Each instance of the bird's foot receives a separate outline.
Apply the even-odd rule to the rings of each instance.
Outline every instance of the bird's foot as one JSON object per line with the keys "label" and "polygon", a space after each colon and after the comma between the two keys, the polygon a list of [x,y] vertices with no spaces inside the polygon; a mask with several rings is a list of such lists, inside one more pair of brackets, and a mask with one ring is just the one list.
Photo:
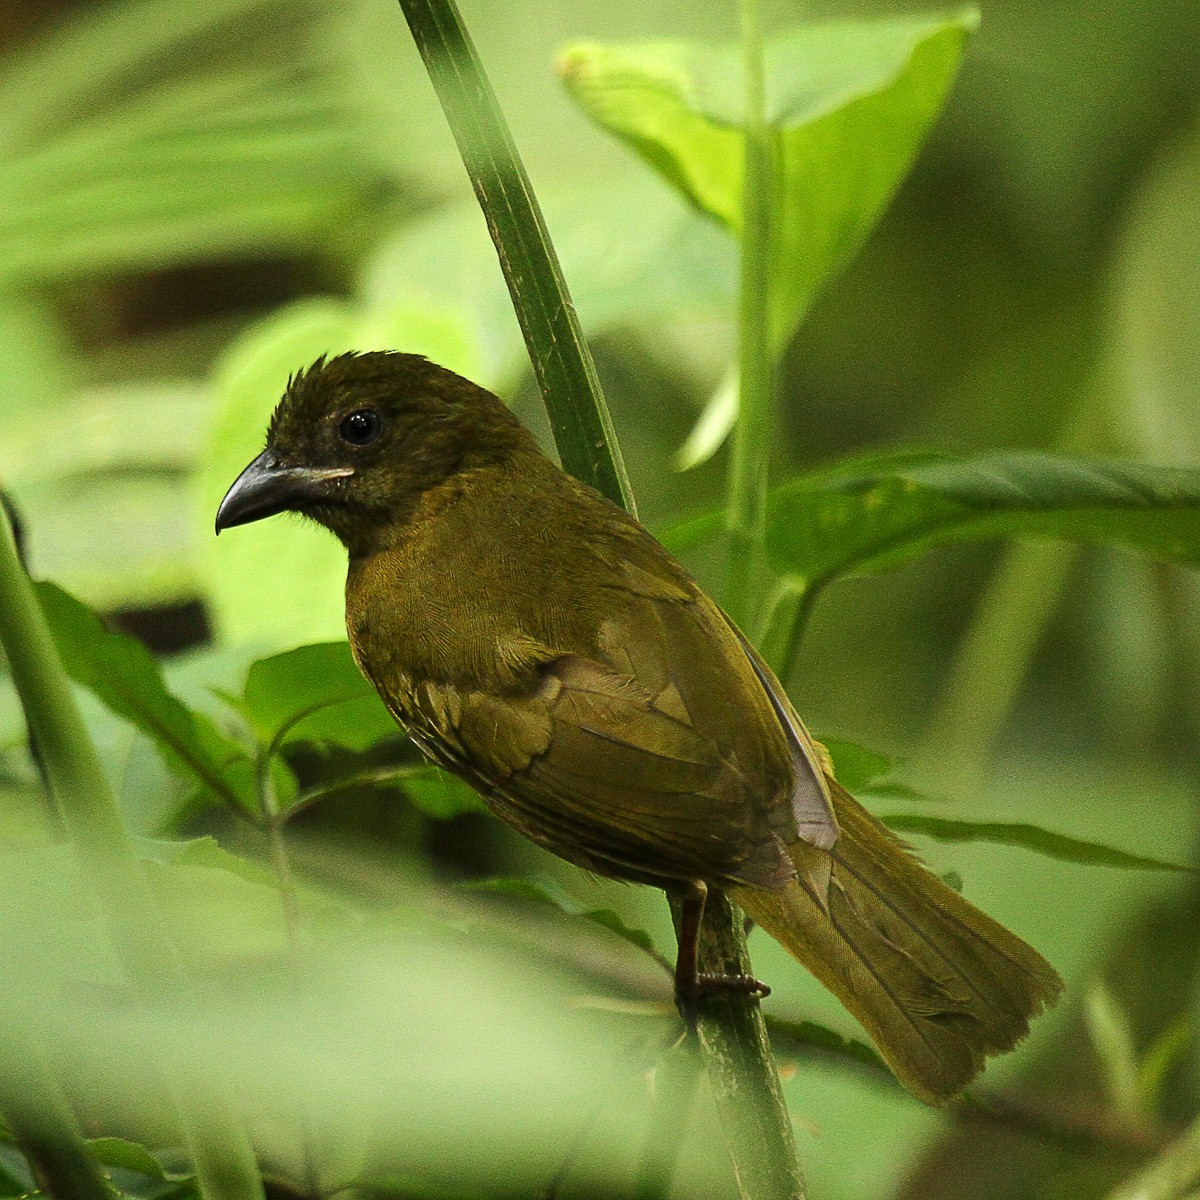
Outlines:
{"label": "bird's foot", "polygon": [[677,1008],[690,1026],[694,1026],[698,1006],[706,996],[721,992],[731,992],[764,998],[772,992],[770,987],[750,974],[731,974],[699,973],[687,980],[677,980],[675,994]]}

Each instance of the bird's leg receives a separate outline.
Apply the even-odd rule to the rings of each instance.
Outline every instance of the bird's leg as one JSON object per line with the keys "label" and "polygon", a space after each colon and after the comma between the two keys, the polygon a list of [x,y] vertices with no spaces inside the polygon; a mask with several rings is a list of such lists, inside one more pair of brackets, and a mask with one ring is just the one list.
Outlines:
{"label": "bird's leg", "polygon": [[749,974],[727,974],[699,972],[698,942],[708,894],[707,884],[700,880],[694,880],[674,893],[680,901],[680,914],[677,932],[678,952],[675,974],[675,989],[676,1003],[685,1019],[691,1019],[698,1001],[706,993],[713,991],[734,991],[762,996],[770,995],[770,988]]}

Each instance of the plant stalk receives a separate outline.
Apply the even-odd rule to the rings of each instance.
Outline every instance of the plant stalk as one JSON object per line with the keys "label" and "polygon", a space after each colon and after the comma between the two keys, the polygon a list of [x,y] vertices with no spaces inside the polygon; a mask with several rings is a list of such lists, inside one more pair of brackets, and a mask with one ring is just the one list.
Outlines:
{"label": "plant stalk", "polygon": [[998,567],[980,601],[956,655],[935,716],[908,771],[914,779],[931,780],[947,794],[965,797],[976,793],[983,783],[991,755],[1037,648],[1037,641],[1061,601],[1069,576],[1079,560],[1078,549],[1049,541],[1006,546]]}
{"label": "plant stalk", "polygon": [[763,48],[756,0],[740,0],[745,87],[739,331],[739,412],[733,440],[728,487],[728,513],[729,557],[726,601],[732,617],[745,628],[753,628],[764,600],[765,570],[766,507],[771,443],[773,435],[773,354],[771,332],[771,269],[770,258],[775,182],[775,144],[767,122]]}
{"label": "plant stalk", "polygon": [[[154,900],[139,867],[134,850],[31,583],[21,563],[8,518],[0,516],[0,638],[9,660],[11,674],[69,837],[87,879],[95,885],[119,955],[136,986],[170,1000],[182,990],[176,953],[154,918]],[[168,1079],[185,1138],[193,1154],[203,1200],[263,1200],[262,1184],[246,1134],[216,1103],[206,1104],[202,1121],[198,1119],[193,1096],[182,1095],[176,1079]]]}
{"label": "plant stalk", "polygon": [[487,222],[549,416],[563,468],[635,514],[634,499],[600,383],[536,198],[494,93],[453,0],[399,0],[445,114]]}
{"label": "plant stalk", "polygon": [[[794,1134],[771,1051],[770,1043],[758,999],[735,991],[713,991],[702,998],[696,1017],[696,1028],[708,1078],[722,1124],[741,1200],[805,1200],[806,1195],[798,1164]],[[699,969],[705,973],[732,975],[752,973],[745,937],[743,913],[720,891],[710,888],[705,909],[699,951]],[[672,905],[678,930],[680,906]]]}

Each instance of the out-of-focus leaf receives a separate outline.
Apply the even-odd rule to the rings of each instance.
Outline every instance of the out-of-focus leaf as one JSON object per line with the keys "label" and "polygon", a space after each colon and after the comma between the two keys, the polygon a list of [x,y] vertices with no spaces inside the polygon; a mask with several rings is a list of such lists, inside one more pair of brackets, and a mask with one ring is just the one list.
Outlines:
{"label": "out-of-focus leaf", "polygon": [[119,1137],[105,1137],[89,1140],[87,1144],[91,1152],[98,1161],[107,1167],[116,1167],[158,1180],[165,1180],[166,1177],[162,1167],[149,1151],[142,1146]]}
{"label": "out-of-focus leaf", "polygon": [[1193,1043],[1196,1035],[1195,1022],[1190,1014],[1185,1013],[1169,1024],[1153,1041],[1143,1057],[1138,1069],[1138,1088],[1144,1110],[1152,1115],[1157,1112],[1162,1100],[1163,1085],[1169,1072]]}
{"label": "out-of-focus leaf", "polygon": [[165,380],[73,393],[63,419],[62,437],[47,439],[38,432],[39,422],[20,406],[0,411],[0,472],[28,523],[32,569],[107,608],[194,596],[193,538],[189,536],[187,495],[183,480],[197,453],[210,404],[208,391],[186,380]]}
{"label": "out-of-focus leaf", "polygon": [[730,373],[722,382],[710,398],[688,437],[677,453],[674,464],[677,470],[684,471],[703,464],[718,450],[736,423],[739,404],[739,394],[736,376]]}
{"label": "out-of-focus leaf", "polygon": [[[573,300],[591,336],[668,317],[717,317],[729,314],[735,302],[736,262],[728,240],[651,180],[635,177],[564,187],[551,186],[540,194],[557,253],[571,285]],[[394,302],[398,293],[442,305],[451,302],[468,317],[476,345],[482,349],[479,383],[502,388],[529,368],[521,336],[476,202],[448,204],[406,224],[367,261],[360,284],[364,301],[373,308]],[[471,374],[448,360],[443,365]],[[428,253],[431,244],[439,247],[436,257]]]}
{"label": "out-of-focus leaf", "polygon": [[378,115],[350,85],[335,54],[321,53],[328,40],[313,31],[327,17],[326,6],[306,0],[285,7],[276,0],[223,0],[184,20],[170,0],[129,0],[86,13],[16,52],[0,85],[0,139],[7,167],[0,182],[0,275],[19,280],[72,276],[85,271],[171,263],[249,251],[261,253],[309,248],[317,232],[334,229],[362,207],[385,176],[382,159],[369,149]]}
{"label": "out-of-focus leaf", "polygon": [[309,300],[282,309],[251,329],[227,354],[217,374],[218,413],[211,437],[197,467],[196,535],[199,549],[198,559],[218,636],[232,641],[258,642],[266,649],[281,649],[316,640],[335,640],[344,636],[345,552],[331,534],[292,515],[235,528],[216,541],[211,530],[220,499],[246,464],[261,450],[268,421],[291,375],[321,355],[368,349],[397,349],[424,354],[449,366],[471,369],[471,335],[459,313],[431,302],[419,306],[401,301],[390,308],[362,308],[337,300]]}
{"label": "out-of-focus leaf", "polygon": [[802,1051],[815,1051],[853,1061],[862,1065],[867,1065],[890,1075],[890,1071],[875,1050],[865,1042],[843,1036],[825,1026],[807,1021],[789,1021],[769,1014],[766,1019],[773,1039],[780,1042],[779,1050],[795,1049]]}
{"label": "out-of-focus leaf", "polygon": [[[811,24],[775,36],[765,46],[767,120],[776,134],[781,176],[774,219],[776,336],[784,340],[825,281],[847,261],[867,235],[910,164],[955,75],[965,37],[978,21],[973,11],[954,16]],[[741,227],[743,81],[741,47],[657,41],[638,45],[574,45],[563,51],[559,70],[571,94],[593,120],[622,140],[694,204],[736,232]]]}
{"label": "out-of-focus leaf", "polygon": [[257,809],[252,764],[242,747],[222,735],[208,718],[190,710],[166,689],[160,667],[143,645],[132,637],[109,631],[91,609],[50,583],[37,584],[38,597],[68,673],[78,683],[92,691],[110,709],[149,736],[172,767],[226,802],[255,813]]}
{"label": "out-of-focus leaf", "polygon": [[355,1179],[348,1185],[348,1189],[384,1200],[492,1200],[491,1194],[477,1189],[448,1187],[436,1182],[392,1176]]}
{"label": "out-of-focus leaf", "polygon": [[427,815],[440,820],[448,820],[467,813],[486,811],[486,806],[476,792],[455,776],[430,763],[405,769],[396,775],[396,779],[416,806]]}
{"label": "out-of-focus leaf", "polygon": [[820,741],[828,751],[832,759],[837,780],[851,793],[866,790],[889,774],[896,766],[892,759],[875,751],[843,739],[820,737]]}
{"label": "out-of-focus leaf", "polygon": [[985,841],[1020,847],[1060,860],[1119,868],[1192,872],[1194,868],[1127,852],[1113,847],[1052,832],[1031,824],[956,820],[919,814],[892,813],[878,815],[882,821],[895,831],[923,834],[940,841],[957,842]]}
{"label": "out-of-focus leaf", "polygon": [[[900,565],[939,544],[996,537],[1049,537],[1109,544],[1169,561],[1200,565],[1200,471],[1034,454],[964,456],[903,454],[890,467],[886,458],[876,458],[867,471],[855,464],[798,478],[772,491],[769,503],[768,550],[778,570],[802,576],[813,586],[844,574],[877,572]],[[666,535],[671,545],[682,549],[720,533],[723,520],[719,513],[694,520]]]}
{"label": "out-of-focus leaf", "polygon": [[140,838],[137,844],[139,854],[143,859],[165,865],[192,865],[224,870],[251,883],[268,887],[276,887],[277,883],[271,872],[259,864],[232,854],[224,850],[211,835],[182,840]]}
{"label": "out-of-focus leaf", "polygon": [[32,1180],[28,1183],[24,1182],[4,1163],[0,1161],[0,1197],[19,1197],[29,1194],[31,1188]]}
{"label": "out-of-focus leaf", "polygon": [[656,948],[651,937],[646,931],[628,926],[615,911],[605,908],[591,908],[570,895],[557,885],[546,880],[536,881],[519,878],[497,878],[470,882],[463,885],[465,890],[485,892],[535,901],[552,907],[572,917],[581,917],[601,926],[634,945],[670,970],[670,964]]}
{"label": "out-of-focus leaf", "polygon": [[1164,148],[1147,172],[1146,180],[1132,204],[1123,234],[1112,297],[1115,331],[1111,346],[1113,376],[1120,390],[1119,402],[1113,406],[1113,419],[1123,425],[1122,436],[1137,456],[1182,466],[1194,463],[1200,453],[1200,430],[1195,419],[1196,396],[1200,391],[1200,362],[1194,348],[1200,343],[1200,204],[1195,183],[1200,166],[1200,124],[1193,122],[1180,139]]}
{"label": "out-of-focus leaf", "polygon": [[1129,1015],[1103,983],[1098,981],[1089,988],[1085,998],[1084,1013],[1087,1026],[1108,1087],[1109,1099],[1114,1111],[1136,1127],[1144,1122],[1146,1115],[1142,1109],[1143,1096],[1139,1082],[1137,1055]]}
{"label": "out-of-focus leaf", "polygon": [[[186,964],[202,972],[251,956],[284,954],[289,946],[283,902],[277,884],[254,881],[221,866],[202,865],[190,862],[161,863],[149,858],[143,867],[156,898],[159,909]],[[199,936],[203,929],[209,936]]]}
{"label": "out-of-focus leaf", "polygon": [[211,404],[209,390],[190,380],[163,379],[145,383],[130,383],[120,387],[76,391],[70,398],[67,436],[48,440],[28,412],[0,413],[0,477],[17,484],[66,476],[84,476],[99,472],[151,470],[161,472],[189,469],[200,447],[202,426]]}
{"label": "out-of-focus leaf", "polygon": [[353,750],[363,750],[382,738],[396,734],[398,728],[371,685],[364,678],[354,661],[347,641],[308,645],[257,661],[250,667],[245,686],[244,709],[258,738],[265,744],[304,740],[332,742]]}

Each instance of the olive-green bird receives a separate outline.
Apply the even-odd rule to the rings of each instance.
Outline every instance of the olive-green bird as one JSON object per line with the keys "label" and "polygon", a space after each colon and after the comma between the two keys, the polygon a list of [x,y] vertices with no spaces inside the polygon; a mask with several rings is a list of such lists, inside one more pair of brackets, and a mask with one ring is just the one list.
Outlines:
{"label": "olive-green bird", "polygon": [[722,888],[829,988],[863,1025],[903,1084],[925,1101],[942,1102],[964,1088],[988,1055],[1010,1049],[1062,985],[1045,959],[926,870],[903,844],[840,787],[768,666],[725,614],[634,518],[555,466],[498,397],[417,355],[375,352],[321,359],[292,380],[271,421],[266,448],[237,478],[218,509],[217,531],[292,509],[331,529],[348,549],[347,627],[356,661],[394,716],[429,757],[473,785],[496,814],[543,847],[597,874],[659,886],[686,899],[675,984],[685,999],[714,986],[766,991],[751,978],[697,975],[696,938],[707,888]]}

